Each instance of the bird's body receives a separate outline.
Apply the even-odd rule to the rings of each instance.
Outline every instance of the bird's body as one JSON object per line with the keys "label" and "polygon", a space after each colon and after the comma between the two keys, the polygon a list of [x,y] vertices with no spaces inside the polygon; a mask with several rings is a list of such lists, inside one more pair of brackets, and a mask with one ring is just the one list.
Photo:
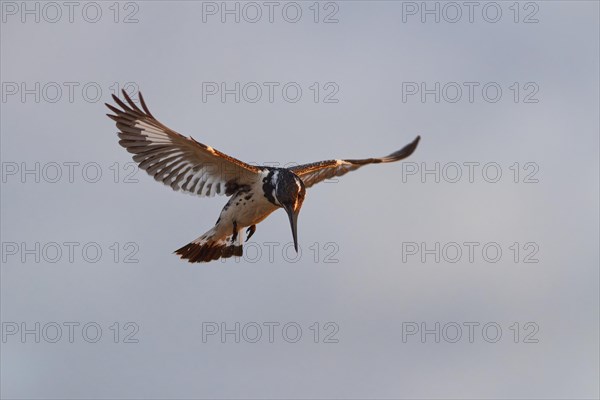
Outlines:
{"label": "bird's body", "polygon": [[262,182],[259,180],[257,183],[249,187],[238,190],[230,199],[226,204],[220,214],[217,225],[222,226],[225,232],[230,231],[235,220],[237,226],[241,229],[260,223],[269,215],[279,207],[270,201],[265,195]]}
{"label": "bird's body", "polygon": [[[281,206],[277,199],[276,194],[278,186],[296,185],[296,176],[288,170],[283,168],[259,167],[261,170],[255,181],[249,185],[238,188],[223,208],[217,221],[213,228],[189,244],[176,251],[176,253],[193,262],[199,257],[198,261],[208,261],[222,257],[230,252],[234,255],[242,256],[243,230],[249,227],[247,240],[254,233],[257,224],[261,222]],[[216,247],[213,252],[202,253],[202,249],[208,247]]]}
{"label": "bird's body", "polygon": [[156,179],[170,186],[175,190],[191,192],[200,196],[212,196],[216,194],[224,194],[231,197],[223,208],[215,225],[201,236],[175,252],[181,257],[191,262],[202,262],[242,255],[243,235],[245,228],[249,238],[254,232],[258,224],[279,208],[284,208],[289,216],[295,246],[297,251],[297,218],[305,196],[306,188],[326,179],[341,175],[367,164],[393,162],[408,157],[415,149],[419,141],[419,137],[402,149],[386,157],[355,160],[331,160],[285,168],[277,168],[249,165],[194,140],[183,136],[171,130],[156,120],[149,111],[140,92],[139,97],[143,111],[123,92],[127,105],[115,96],[114,100],[122,109],[106,104],[116,115],[107,115],[118,123],[120,144],[133,154],[134,161]]}

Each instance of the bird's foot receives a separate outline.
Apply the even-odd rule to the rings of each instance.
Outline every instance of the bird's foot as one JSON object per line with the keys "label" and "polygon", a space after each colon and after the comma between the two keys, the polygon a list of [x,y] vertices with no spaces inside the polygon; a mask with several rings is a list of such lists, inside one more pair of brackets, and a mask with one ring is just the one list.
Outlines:
{"label": "bird's foot", "polygon": [[236,240],[238,235],[237,223],[235,220],[233,223],[233,231],[231,241],[232,244],[235,243]]}

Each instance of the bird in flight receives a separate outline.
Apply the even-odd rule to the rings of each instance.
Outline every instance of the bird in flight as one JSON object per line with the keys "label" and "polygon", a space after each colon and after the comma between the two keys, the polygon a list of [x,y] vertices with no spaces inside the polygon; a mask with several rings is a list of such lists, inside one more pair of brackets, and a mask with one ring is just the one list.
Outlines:
{"label": "bird in flight", "polygon": [[141,110],[123,89],[123,95],[127,104],[114,95],[113,99],[120,108],[106,104],[113,114],[106,114],[116,122],[120,145],[133,155],[133,160],[151,176],[175,190],[192,193],[202,197],[224,194],[231,197],[222,210],[214,227],[188,244],[175,251],[181,258],[193,262],[205,262],[235,256],[243,256],[243,231],[246,227],[247,241],[254,233],[257,225],[278,208],[284,208],[289,218],[295,248],[298,252],[297,219],[305,197],[306,189],[324,180],[343,175],[368,164],[396,162],[410,156],[416,148],[420,140],[419,136],[403,148],[385,157],[362,159],[339,159],[323,161],[286,168],[250,165],[199,142],[175,132],[157,120],[150,112],[141,93],[138,93]]}

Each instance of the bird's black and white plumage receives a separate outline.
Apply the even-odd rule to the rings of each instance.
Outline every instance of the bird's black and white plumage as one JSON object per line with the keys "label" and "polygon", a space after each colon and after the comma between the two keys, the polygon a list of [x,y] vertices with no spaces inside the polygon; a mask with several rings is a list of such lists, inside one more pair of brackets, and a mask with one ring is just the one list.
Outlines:
{"label": "bird's black and white plumage", "polygon": [[331,160],[296,166],[291,168],[276,168],[251,165],[229,156],[211,147],[179,134],[159,122],[150,112],[141,94],[139,94],[140,109],[123,90],[126,103],[113,94],[113,99],[119,107],[105,104],[115,114],[106,114],[116,122],[120,145],[133,154],[133,160],[158,181],[170,186],[173,190],[187,192],[202,196],[226,195],[231,197],[223,209],[214,227],[195,240],[175,252],[190,262],[202,262],[242,255],[243,231],[245,227],[249,238],[255,231],[256,225],[278,208],[284,208],[289,216],[295,246],[297,250],[296,220],[305,196],[306,189],[324,180],[343,175],[368,164],[395,162],[411,155],[419,142],[420,136],[400,150],[385,157],[364,159]]}

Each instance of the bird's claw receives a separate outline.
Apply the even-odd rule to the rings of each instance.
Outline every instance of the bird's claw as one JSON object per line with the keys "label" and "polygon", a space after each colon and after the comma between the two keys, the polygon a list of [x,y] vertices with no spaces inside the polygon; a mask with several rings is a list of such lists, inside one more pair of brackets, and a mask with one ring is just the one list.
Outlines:
{"label": "bird's claw", "polygon": [[256,230],[256,225],[251,225],[251,226],[247,228],[246,233],[248,235],[245,241],[246,242],[250,239],[255,232]]}

